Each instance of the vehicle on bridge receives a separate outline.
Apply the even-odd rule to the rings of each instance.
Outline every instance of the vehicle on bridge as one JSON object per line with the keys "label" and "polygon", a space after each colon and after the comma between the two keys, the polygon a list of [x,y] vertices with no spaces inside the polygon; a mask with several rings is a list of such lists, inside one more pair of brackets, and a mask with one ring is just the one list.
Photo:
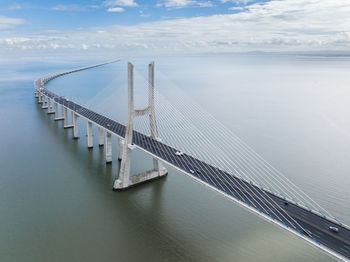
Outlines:
{"label": "vehicle on bridge", "polygon": [[333,226],[329,226],[329,230],[335,233],[338,233],[339,231],[339,229],[338,228]]}

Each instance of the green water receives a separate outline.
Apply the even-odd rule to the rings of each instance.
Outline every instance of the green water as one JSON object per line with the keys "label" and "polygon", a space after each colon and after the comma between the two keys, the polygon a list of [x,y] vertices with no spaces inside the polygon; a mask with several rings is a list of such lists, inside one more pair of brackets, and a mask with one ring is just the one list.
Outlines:
{"label": "green water", "polygon": [[[84,122],[80,121],[79,140],[72,140],[72,130],[64,130],[61,122],[55,122],[37,103],[34,97],[33,80],[43,74],[97,62],[93,61],[73,63],[6,63],[1,64],[0,85],[0,261],[34,261],[289,261],[331,261],[331,258],[281,229],[266,222],[169,167],[169,174],[166,178],[122,192],[112,192],[112,184],[118,173],[117,141],[113,140],[113,165],[105,165],[103,148],[87,149]],[[262,58],[240,58],[239,62],[224,58],[159,58],[155,63],[162,76],[180,85],[204,107],[283,172],[311,196],[344,222],[350,225],[349,189],[350,181],[348,155],[350,149],[349,98],[349,80],[346,76],[350,66],[350,61],[301,59],[269,59],[270,63],[261,62]],[[107,101],[118,99],[118,92],[112,88],[118,83],[123,86],[126,61],[122,61],[120,65],[97,69],[59,80],[50,87],[58,93],[73,97],[111,116],[115,115],[113,104],[100,104],[96,98],[112,89]],[[151,164],[150,159],[139,152],[133,152],[133,172],[141,171]],[[217,87],[217,79],[221,84],[216,103],[209,103],[209,91]],[[142,67],[148,60],[137,61],[142,76]],[[97,145],[97,130],[95,130],[94,145]]]}

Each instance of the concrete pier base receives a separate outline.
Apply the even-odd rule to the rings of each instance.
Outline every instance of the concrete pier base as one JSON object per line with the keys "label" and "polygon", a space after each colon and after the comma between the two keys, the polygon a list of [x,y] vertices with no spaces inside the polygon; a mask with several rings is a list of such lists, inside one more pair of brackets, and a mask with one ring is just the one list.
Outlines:
{"label": "concrete pier base", "polygon": [[57,118],[53,119],[56,121],[64,120],[64,117],[59,117]]}
{"label": "concrete pier base", "polygon": [[99,145],[101,148],[104,144],[104,129],[100,127],[99,128]]}
{"label": "concrete pier base", "polygon": [[164,167],[162,172],[160,172],[156,170],[151,170],[133,175],[129,177],[129,181],[127,184],[127,186],[123,185],[123,183],[121,180],[117,179],[114,184],[113,190],[124,190],[137,185],[157,179],[159,179],[165,177],[168,173],[167,171]]}
{"label": "concrete pier base", "polygon": [[78,115],[73,112],[72,113],[72,117],[73,133],[73,139],[77,139],[79,138],[78,133]]}
{"label": "concrete pier base", "polygon": [[87,134],[88,148],[93,148],[93,137],[92,126],[92,122],[88,121],[87,124]]}
{"label": "concrete pier base", "polygon": [[106,131],[106,135],[105,140],[106,138],[105,145],[106,161],[106,163],[111,163],[112,161],[112,137],[111,133],[107,132]]}

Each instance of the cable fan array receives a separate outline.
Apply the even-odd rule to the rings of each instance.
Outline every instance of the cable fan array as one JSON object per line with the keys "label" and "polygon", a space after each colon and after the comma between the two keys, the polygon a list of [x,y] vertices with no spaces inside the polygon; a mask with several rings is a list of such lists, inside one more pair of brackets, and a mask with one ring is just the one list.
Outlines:
{"label": "cable fan array", "polygon": [[[204,109],[190,97],[180,88],[166,79],[167,89],[172,90],[171,97],[167,96],[166,92],[161,92],[162,88],[157,86],[155,97],[155,102],[157,122],[159,135],[163,143],[167,144],[197,158],[226,172],[231,175],[281,197],[289,200],[308,209],[324,214],[335,219],[328,211],[323,208],[282,173],[266,161],[247,144]],[[135,120],[135,130],[145,134],[150,134],[148,120],[145,116]],[[268,194],[253,190],[247,189],[252,198],[259,198],[265,202],[273,201]],[[274,211],[278,214],[288,216],[283,210]],[[147,86],[147,80],[143,77],[143,83],[139,86]],[[157,71],[155,75],[163,77],[162,73]]]}

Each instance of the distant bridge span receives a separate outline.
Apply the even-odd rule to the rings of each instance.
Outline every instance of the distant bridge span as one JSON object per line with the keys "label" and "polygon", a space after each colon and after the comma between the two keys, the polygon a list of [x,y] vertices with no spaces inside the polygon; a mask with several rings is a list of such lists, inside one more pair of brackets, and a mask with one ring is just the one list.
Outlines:
{"label": "distant bridge span", "polygon": [[[129,121],[127,126],[93,111],[48,90],[45,86],[49,81],[61,76],[83,70],[104,65],[109,63],[105,63],[96,65],[63,72],[49,75],[38,79],[34,82],[36,96],[43,109],[48,109],[48,114],[55,114],[55,120],[64,120],[64,128],[73,128],[73,137],[78,138],[78,128],[77,121],[78,117],[88,121],[88,147],[92,147],[92,124],[99,126],[99,143],[106,146],[106,162],[111,161],[111,135],[115,136],[120,140],[120,145],[123,149],[123,154],[118,157],[127,159],[125,151],[130,151],[136,147],[155,159],[155,169],[140,175],[129,176],[125,187],[165,175],[164,168],[159,164],[162,163],[171,166],[202,184],[210,188],[264,219],[292,233],[298,237],[319,248],[323,251],[341,261],[350,261],[350,228],[334,219],[276,194],[251,182],[245,180],[233,174],[226,172],[195,157],[182,152],[162,142],[155,136],[149,136],[136,131],[129,125],[131,113],[134,113],[133,117],[146,114],[152,115],[152,103],[151,99],[149,107],[143,110],[139,110],[129,107]],[[132,73],[132,66],[129,62],[129,106],[131,100],[133,104]],[[150,98],[153,91],[153,64],[150,64],[150,75],[152,83],[150,87]],[[70,110],[72,115],[72,125],[68,125],[67,111]],[[62,116],[58,117],[58,104],[62,110]],[[127,167],[128,163],[124,160],[124,166],[128,173]],[[114,188],[119,188],[116,180]],[[54,106],[54,111],[52,111],[51,100]],[[104,133],[107,135],[104,143]],[[336,228],[338,232],[329,229]],[[130,143],[126,141],[131,138]]]}

